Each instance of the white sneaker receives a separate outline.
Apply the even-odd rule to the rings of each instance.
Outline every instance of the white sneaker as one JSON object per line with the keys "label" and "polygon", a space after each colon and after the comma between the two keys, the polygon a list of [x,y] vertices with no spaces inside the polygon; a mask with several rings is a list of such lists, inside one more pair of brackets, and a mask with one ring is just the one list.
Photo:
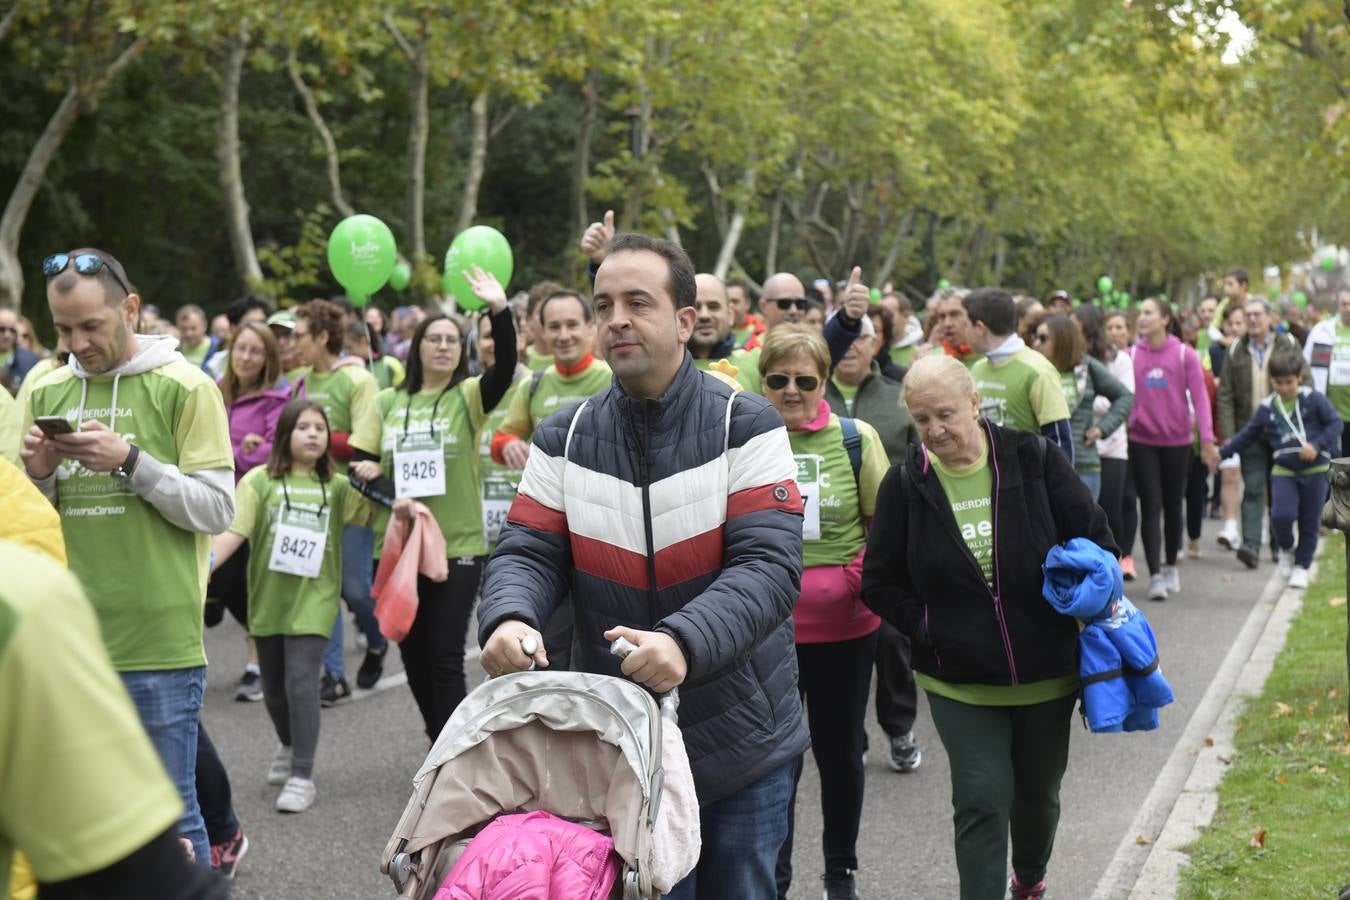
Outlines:
{"label": "white sneaker", "polygon": [[1308,568],[1300,566],[1294,566],[1288,584],[1289,587],[1295,589],[1303,589],[1308,586],[1309,578]]}
{"label": "white sneaker", "polygon": [[1224,527],[1216,536],[1216,540],[1218,544],[1230,550],[1234,550],[1241,545],[1241,537],[1238,531],[1236,524],[1230,521],[1226,523]]}
{"label": "white sneaker", "polygon": [[292,748],[284,745],[278,745],[270,764],[266,780],[269,785],[277,786],[285,784],[291,775],[292,763]]}
{"label": "white sneaker", "polygon": [[1166,590],[1170,593],[1177,593],[1181,591],[1181,586],[1178,568],[1174,565],[1172,566],[1163,566],[1161,569],[1161,574],[1165,581]]}
{"label": "white sneaker", "polygon": [[1151,600],[1162,601],[1167,599],[1168,593],[1166,578],[1162,573],[1151,575],[1148,592],[1148,598]]}
{"label": "white sneaker", "polygon": [[1277,572],[1280,577],[1286,579],[1290,579],[1293,571],[1293,555],[1292,551],[1280,551],[1279,560],[1277,566]]}
{"label": "white sneaker", "polygon": [[316,800],[316,788],[313,780],[292,776],[286,782],[275,803],[275,809],[280,812],[293,813],[300,813],[309,809]]}

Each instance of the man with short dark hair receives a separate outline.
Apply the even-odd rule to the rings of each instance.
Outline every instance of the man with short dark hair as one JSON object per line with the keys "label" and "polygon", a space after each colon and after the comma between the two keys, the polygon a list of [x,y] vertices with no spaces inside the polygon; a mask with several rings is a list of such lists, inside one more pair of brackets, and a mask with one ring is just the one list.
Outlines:
{"label": "man with short dark hair", "polygon": [[1040,433],[1060,448],[1071,463],[1075,456],[1068,408],[1059,373],[1046,357],[1028,347],[1016,332],[1017,316],[1015,303],[1008,292],[999,288],[982,288],[971,292],[962,302],[970,323],[969,340],[972,348],[984,356],[970,368],[980,396],[980,412],[996,424],[1009,428]]}
{"label": "man with short dark hair", "polygon": [[545,371],[553,365],[553,351],[549,343],[548,334],[539,315],[539,310],[544,301],[558,292],[564,290],[563,286],[553,281],[543,281],[532,286],[527,294],[526,315],[526,334],[528,342],[524,359],[526,366],[533,371]]}
{"label": "man with short dark hair", "polygon": [[955,289],[945,289],[939,293],[933,303],[931,314],[935,322],[930,338],[948,355],[958,359],[970,369],[984,356],[972,344],[970,335],[971,323],[963,301],[965,292]]}
{"label": "man with short dark hair", "polygon": [[726,290],[732,313],[733,331],[736,337],[736,347],[742,348],[765,331],[766,326],[762,319],[752,311],[753,299],[749,283],[742,279],[734,278],[726,281]]}
{"label": "man with short dark hair", "polygon": [[737,348],[735,335],[732,330],[733,310],[728,298],[727,288],[717,276],[709,273],[699,273],[696,277],[697,294],[696,305],[698,316],[688,347],[697,367],[704,370],[718,360],[726,360],[737,368],[736,379],[746,390],[760,393],[760,381],[757,362],[751,354]]}
{"label": "man with short dark hair", "polygon": [[[674,244],[637,235],[617,235],[595,277],[595,299],[603,349],[616,377],[611,388],[542,422],[500,542],[487,568],[479,611],[481,660],[490,675],[525,670],[532,662],[521,645],[526,637],[541,642],[539,631],[561,596],[571,590],[577,610],[577,669],[630,677],[658,694],[681,688],[681,726],[701,807],[702,854],[696,871],[666,895],[672,898],[763,898],[775,896],[775,863],[785,835],[794,771],[808,743],[798,691],[791,613],[800,588],[802,506],[795,480],[796,470],[783,421],[767,402],[697,370],[685,348],[696,321],[696,278],[687,256]],[[622,636],[637,648],[621,665],[609,652],[610,642]],[[533,662],[548,667],[549,655],[539,648]]]}
{"label": "man with short dark hair", "polygon": [[[104,251],[88,248],[50,256],[44,263],[48,302],[58,334],[71,354],[68,366],[51,372],[31,393],[25,416],[23,460],[30,478],[59,509],[71,569],[89,589],[106,647],[185,806],[179,832],[192,841],[199,864],[209,865],[209,845],[195,790],[198,718],[206,679],[202,624],[210,536],[224,531],[234,515],[233,456],[224,404],[212,379],[178,355],[174,338],[135,334],[140,302],[119,263]],[[71,423],[72,433],[50,435],[34,424],[38,417],[58,417]]]}
{"label": "man with short dark hair", "polygon": [[202,367],[216,351],[220,342],[213,337],[207,335],[207,319],[201,307],[194,304],[186,304],[178,308],[175,317],[175,323],[179,333],[179,352],[193,365]]}

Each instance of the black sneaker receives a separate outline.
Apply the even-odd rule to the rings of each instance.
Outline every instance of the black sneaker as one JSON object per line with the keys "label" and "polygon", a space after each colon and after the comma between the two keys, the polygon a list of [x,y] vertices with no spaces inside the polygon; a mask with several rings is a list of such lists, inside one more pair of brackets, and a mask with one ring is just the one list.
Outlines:
{"label": "black sneaker", "polygon": [[344,677],[334,677],[326,673],[322,676],[320,698],[322,707],[332,707],[350,699],[351,695],[351,690]]}
{"label": "black sneaker", "polygon": [[1257,569],[1259,562],[1259,550],[1248,545],[1244,544],[1236,550],[1237,559],[1243,563],[1249,569]]}
{"label": "black sneaker", "polygon": [[915,770],[919,767],[921,760],[921,752],[914,740],[912,732],[890,739],[890,744],[888,764],[891,769],[897,772],[910,772]]}
{"label": "black sneaker", "polygon": [[823,900],[858,900],[858,895],[855,886],[853,872],[845,870],[841,872],[826,873],[823,877]]}
{"label": "black sneaker", "polygon": [[378,650],[367,650],[363,661],[357,673],[356,680],[357,687],[364,690],[369,690],[375,686],[382,676],[383,668],[383,659],[388,648],[387,644]]}
{"label": "black sneaker", "polygon": [[239,702],[254,702],[263,700],[263,693],[261,685],[261,679],[259,673],[246,670],[238,683],[235,700]]}
{"label": "black sneaker", "polygon": [[235,835],[228,840],[221,844],[211,846],[211,866],[214,872],[231,881],[234,877],[238,864],[249,848],[249,841],[241,829],[237,829]]}

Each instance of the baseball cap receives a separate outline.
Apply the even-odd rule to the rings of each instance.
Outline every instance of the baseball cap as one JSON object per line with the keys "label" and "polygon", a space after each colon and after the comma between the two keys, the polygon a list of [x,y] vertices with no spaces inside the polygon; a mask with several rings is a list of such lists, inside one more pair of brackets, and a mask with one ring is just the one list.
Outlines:
{"label": "baseball cap", "polygon": [[280,327],[293,331],[296,326],[296,320],[294,314],[287,310],[283,310],[274,313],[267,318],[266,323],[269,327]]}

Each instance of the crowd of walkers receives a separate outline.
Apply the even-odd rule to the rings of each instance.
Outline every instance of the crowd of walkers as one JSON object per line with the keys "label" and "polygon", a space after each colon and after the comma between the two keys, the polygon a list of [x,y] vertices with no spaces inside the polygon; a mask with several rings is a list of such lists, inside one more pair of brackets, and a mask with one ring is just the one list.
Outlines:
{"label": "crowd of walkers", "polygon": [[[869,710],[888,739],[881,755],[895,773],[916,773],[924,756],[913,735],[920,687],[951,766],[955,856],[964,898],[1044,897],[1078,685],[1077,626],[1041,599],[1041,565],[1052,546],[1083,537],[1117,557],[1125,581],[1146,580],[1149,600],[1182,599],[1182,556],[1200,557],[1203,520],[1221,519],[1216,546],[1255,569],[1266,545],[1291,588],[1307,586],[1332,457],[1343,455],[1350,407],[1350,288],[1305,310],[1276,308],[1238,268],[1224,275],[1221,295],[1187,308],[1150,296],[1128,311],[1075,302],[1062,290],[1042,302],[998,288],[943,288],[921,304],[854,271],[838,283],[773,273],[759,286],[698,272],[675,244],[614,230],[610,216],[582,236],[592,281],[582,290],[546,281],[511,299],[491,273],[465,272],[482,311],[357,308],[341,297],[281,309],[248,295],[213,320],[192,304],[161,320],[112,254],[89,247],[51,255],[43,266],[58,345],[47,352],[26,320],[0,309],[0,492],[8,514],[0,561],[17,579],[0,589],[0,672],[11,738],[0,743],[4,801],[59,807],[21,828],[0,814],[0,866],[22,849],[13,887],[36,876],[48,897],[135,896],[218,896],[249,846],[230,802],[230,777],[275,785],[277,812],[300,814],[319,802],[321,710],[378,687],[392,640],[431,743],[471,688],[464,650],[476,611],[482,665],[491,676],[537,667],[622,674],[659,693],[682,688],[681,725],[702,813],[703,857],[669,897],[786,897],[791,885],[797,787],[808,748],[820,775],[824,897],[857,898]],[[235,700],[263,702],[278,743],[266,773],[228,772],[200,722],[206,671],[202,632],[230,613],[249,645]],[[379,594],[400,554],[420,553],[407,618],[394,621]],[[348,680],[344,605],[360,632],[361,662]],[[638,648],[620,665],[607,651],[616,636]]]}

